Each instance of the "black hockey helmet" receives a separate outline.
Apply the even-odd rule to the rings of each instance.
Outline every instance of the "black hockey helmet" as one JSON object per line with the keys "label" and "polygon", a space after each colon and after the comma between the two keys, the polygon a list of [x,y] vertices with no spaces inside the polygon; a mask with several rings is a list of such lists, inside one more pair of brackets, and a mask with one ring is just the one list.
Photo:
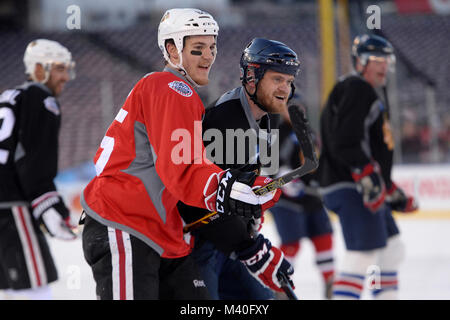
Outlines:
{"label": "black hockey helmet", "polygon": [[389,41],[384,38],[380,36],[374,35],[365,34],[355,37],[353,42],[352,49],[352,60],[354,68],[356,69],[357,58],[359,58],[362,65],[365,66],[371,57],[383,57],[387,59],[390,66],[392,66],[395,62],[395,58],[394,51],[393,47]]}
{"label": "black hockey helmet", "polygon": [[[240,64],[240,78],[243,84],[254,81],[256,86],[263,77],[265,73],[268,69],[278,72],[291,75],[296,76],[299,70],[300,64],[297,54],[290,48],[282,42],[260,38],[254,38],[246,47],[241,55]],[[249,94],[253,101],[261,108],[266,111],[264,107],[259,104],[256,100],[256,92],[252,95]],[[289,100],[294,95],[295,87],[293,84]],[[253,70],[254,76],[249,75],[249,70]]]}

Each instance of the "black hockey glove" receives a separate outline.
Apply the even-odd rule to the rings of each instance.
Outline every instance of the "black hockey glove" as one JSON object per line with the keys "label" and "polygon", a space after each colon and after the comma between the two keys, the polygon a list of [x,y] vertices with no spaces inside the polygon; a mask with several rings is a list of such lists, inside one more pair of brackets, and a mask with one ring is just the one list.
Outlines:
{"label": "black hockey glove", "polygon": [[48,192],[33,200],[31,204],[34,218],[42,224],[43,224],[49,234],[53,237],[64,240],[72,240],[76,238],[76,234],[71,230],[76,227],[71,225],[70,218],[70,214],[61,197],[56,191],[52,192]]}
{"label": "black hockey glove", "polygon": [[385,184],[381,175],[380,170],[379,164],[374,161],[362,167],[352,168],[352,179],[356,182],[358,191],[362,194],[364,204],[367,208],[373,212],[376,212],[384,203],[386,195],[386,189]]}
{"label": "black hockey glove", "polygon": [[391,186],[387,193],[386,200],[387,204],[388,203],[392,210],[405,213],[410,213],[415,211],[419,208],[416,199],[412,196],[407,196],[402,189],[397,186],[393,181]]}
{"label": "black hockey glove", "polygon": [[261,196],[256,195],[253,191],[263,186],[272,181],[269,177],[258,176],[253,172],[242,172],[238,170],[227,170],[218,177],[219,180],[217,190],[213,192],[207,191],[212,184],[208,182],[205,193],[206,203],[207,208],[211,211],[216,211],[220,214],[234,214],[242,216],[246,218],[260,218],[263,212],[271,207],[280,199],[281,191],[277,189]]}
{"label": "black hockey glove", "polygon": [[292,265],[285,259],[282,251],[277,248],[272,246],[269,240],[264,238],[261,233],[255,240],[255,243],[249,248],[236,252],[238,258],[248,269],[251,275],[256,278],[259,282],[273,290],[283,292],[282,285],[279,278],[279,273],[284,274],[288,279],[292,287],[294,288],[292,281],[288,277],[294,273]]}

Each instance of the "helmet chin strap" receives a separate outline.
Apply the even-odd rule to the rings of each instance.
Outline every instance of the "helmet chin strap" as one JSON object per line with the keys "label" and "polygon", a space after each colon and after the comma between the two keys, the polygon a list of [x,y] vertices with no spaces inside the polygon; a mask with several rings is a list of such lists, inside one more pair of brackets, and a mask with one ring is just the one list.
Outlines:
{"label": "helmet chin strap", "polygon": [[[257,99],[257,95],[258,83],[255,83],[255,92],[252,94],[250,93],[245,85],[244,86],[243,85],[244,89],[252,101],[263,111],[268,113],[268,112],[267,108],[260,103]],[[247,81],[246,83],[248,83]]]}
{"label": "helmet chin strap", "polygon": [[181,51],[178,51],[180,62],[177,64],[172,63],[172,62],[168,56],[167,60],[169,65],[177,70],[181,71],[181,72],[186,79],[195,87],[201,87],[201,85],[200,85],[193,80],[189,75],[185,69],[182,64],[182,60],[183,62]]}

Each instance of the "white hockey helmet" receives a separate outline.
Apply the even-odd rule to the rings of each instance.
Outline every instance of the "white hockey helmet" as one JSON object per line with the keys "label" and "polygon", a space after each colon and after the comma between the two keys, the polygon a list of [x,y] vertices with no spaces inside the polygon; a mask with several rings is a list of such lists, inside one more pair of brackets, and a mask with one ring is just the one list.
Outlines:
{"label": "white hockey helmet", "polygon": [[75,79],[75,73],[74,68],[75,64],[72,60],[72,56],[70,51],[59,43],[55,41],[44,39],[38,39],[29,43],[25,51],[24,58],[23,60],[25,65],[25,73],[28,74],[34,81],[34,72],[37,63],[41,64],[44,68],[46,72],[45,79],[40,82],[45,83],[48,79],[51,67],[53,63],[63,63],[69,70],[70,79]]}
{"label": "white hockey helmet", "polygon": [[181,59],[179,65],[173,65],[166,50],[165,45],[166,40],[173,39],[176,47],[181,58],[181,52],[183,49],[183,41],[186,36],[201,35],[218,35],[219,27],[217,23],[209,13],[198,9],[190,8],[175,8],[166,11],[162,18],[158,28],[158,45],[163,54],[166,61],[174,67],[183,69]]}

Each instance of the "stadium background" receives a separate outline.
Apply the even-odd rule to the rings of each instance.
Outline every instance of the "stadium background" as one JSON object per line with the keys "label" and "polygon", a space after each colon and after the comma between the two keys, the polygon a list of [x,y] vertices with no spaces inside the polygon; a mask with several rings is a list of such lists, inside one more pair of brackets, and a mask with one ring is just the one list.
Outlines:
{"label": "stadium background", "polygon": [[[397,143],[396,163],[450,163],[450,89],[450,38],[447,33],[450,28],[449,15],[436,13],[419,6],[422,1],[335,1],[329,15],[321,22],[321,11],[334,1],[233,1],[229,0],[203,1],[148,1],[142,0],[122,1],[43,0],[31,1],[14,1],[2,0],[0,7],[0,92],[25,81],[22,58],[26,46],[32,39],[45,38],[57,40],[70,49],[76,62],[77,78],[68,84],[60,99],[63,110],[60,159],[61,170],[78,166],[91,160],[107,127],[135,83],[148,72],[161,70],[163,60],[157,44],[157,26],[165,9],[175,6],[197,6],[211,12],[219,22],[218,57],[211,73],[211,84],[199,90],[206,105],[239,83],[239,59],[242,49],[253,37],[260,36],[285,42],[300,54],[301,68],[296,84],[308,109],[312,124],[317,127],[319,114],[325,92],[323,77],[326,72],[338,77],[350,70],[349,48],[354,35],[367,32],[381,32],[392,42],[397,51],[396,73],[390,80],[390,91],[393,126]],[[376,4],[381,8],[380,30],[368,30],[366,24],[370,14],[366,13],[366,7]],[[73,3],[80,8],[80,29],[68,29],[67,22],[71,15],[65,11]],[[334,50],[334,60],[322,67],[320,58]],[[322,32],[328,27],[334,27],[334,40]],[[322,46],[329,50],[323,53]]]}
{"label": "stadium background", "polygon": [[[239,58],[243,48],[253,37],[264,37],[285,42],[300,55],[301,71],[295,82],[303,103],[308,107],[310,121],[317,131],[321,107],[331,84],[340,76],[350,71],[350,44],[355,35],[369,32],[380,33],[390,40],[396,50],[396,70],[389,82],[389,94],[396,147],[395,157],[396,173],[401,185],[421,198],[426,212],[410,218],[402,218],[401,222],[407,242],[419,250],[408,257],[408,263],[416,265],[406,275],[411,292],[401,297],[406,298],[449,298],[450,278],[443,273],[450,260],[445,244],[450,241],[445,230],[450,222],[450,83],[450,6],[446,0],[407,0],[385,1],[320,0],[316,1],[274,0],[257,1],[253,0],[127,0],[0,0],[0,93],[25,81],[23,55],[27,44],[38,37],[59,41],[71,51],[76,62],[76,79],[68,83],[59,100],[62,106],[62,120],[58,185],[75,213],[80,214],[79,191],[94,174],[92,159],[107,128],[136,82],[147,73],[163,69],[163,59],[157,44],[157,27],[164,10],[174,7],[197,7],[212,13],[220,25],[218,41],[218,56],[212,69],[210,86],[198,90],[206,106],[224,92],[239,85]],[[61,268],[62,282],[57,284],[58,298],[71,299],[92,296],[92,282],[90,271],[82,261],[80,243],[68,244],[52,241],[51,246],[61,253],[73,250],[70,256],[62,254],[57,256]],[[85,291],[67,291],[73,266],[82,270]],[[372,5],[376,5],[381,9],[380,30],[368,30],[366,20],[372,15],[365,10]],[[80,10],[80,29],[69,29],[67,24],[71,16],[70,5],[76,5]],[[306,279],[315,268],[306,266],[306,273],[299,274],[299,281],[317,281]],[[314,282],[311,295],[301,293],[305,297],[320,298]],[[437,268],[434,274],[422,279],[421,275],[429,272],[430,264]],[[301,259],[313,261],[311,247]],[[436,290],[434,296],[428,290]]]}

